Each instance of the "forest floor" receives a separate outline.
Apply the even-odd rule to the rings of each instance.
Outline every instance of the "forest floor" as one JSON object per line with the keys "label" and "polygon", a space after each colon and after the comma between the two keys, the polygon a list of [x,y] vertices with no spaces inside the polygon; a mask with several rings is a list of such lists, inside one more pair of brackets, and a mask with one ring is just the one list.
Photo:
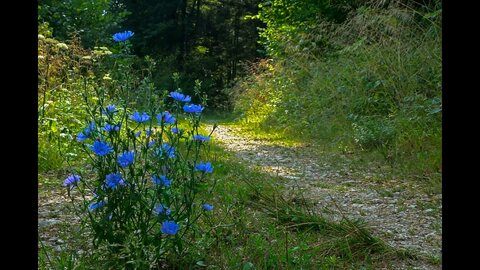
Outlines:
{"label": "forest floor", "polygon": [[[318,146],[293,142],[267,136],[259,136],[237,125],[223,125],[218,126],[213,135],[213,141],[235,153],[236,157],[246,163],[251,167],[286,179],[284,192],[285,196],[297,196],[311,204],[315,212],[323,214],[330,214],[333,219],[340,219],[342,215],[353,219],[358,218],[365,221],[372,230],[373,234],[383,239],[393,247],[410,249],[425,256],[436,262],[434,266],[424,262],[417,262],[415,269],[440,269],[442,230],[442,194],[427,194],[423,186],[413,181],[404,181],[384,172],[376,163],[358,170],[348,155],[340,155],[321,151]],[[208,130],[212,129],[213,125],[206,125]],[[334,210],[326,213],[326,209]]]}

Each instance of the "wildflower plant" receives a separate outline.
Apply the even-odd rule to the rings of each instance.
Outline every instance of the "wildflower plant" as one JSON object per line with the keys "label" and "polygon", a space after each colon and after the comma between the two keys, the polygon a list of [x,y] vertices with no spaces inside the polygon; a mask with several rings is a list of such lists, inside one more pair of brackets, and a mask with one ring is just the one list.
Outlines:
{"label": "wildflower plant", "polygon": [[[183,256],[188,253],[201,229],[199,222],[210,215],[214,205],[207,204],[202,198],[210,198],[216,183],[207,184],[207,179],[214,170],[211,161],[203,160],[202,152],[208,146],[210,135],[199,135],[199,128],[203,106],[190,104],[191,98],[178,92],[172,92],[167,96],[169,107],[149,100],[148,110],[137,111],[129,107],[129,100],[122,98],[107,100],[106,90],[101,87],[95,91],[97,95],[94,103],[86,102],[85,107],[91,117],[85,121],[85,126],[74,141],[80,146],[89,159],[93,172],[82,175],[83,171],[75,170],[63,181],[73,201],[80,211],[84,225],[92,230],[94,247],[105,245],[112,254],[126,253],[136,246],[134,257],[140,258],[151,267],[160,265],[170,256]],[[129,36],[128,32],[113,36],[120,40]],[[180,130],[178,120],[183,117],[187,122]],[[129,91],[128,87],[119,87],[119,91]],[[129,96],[125,93],[121,93],[123,98]],[[183,110],[186,105],[189,109]],[[128,256],[123,259],[129,260]]]}

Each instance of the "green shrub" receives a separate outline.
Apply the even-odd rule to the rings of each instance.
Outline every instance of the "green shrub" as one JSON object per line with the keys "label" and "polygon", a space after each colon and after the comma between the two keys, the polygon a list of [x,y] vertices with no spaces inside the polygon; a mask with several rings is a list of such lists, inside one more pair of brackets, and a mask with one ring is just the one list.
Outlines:
{"label": "green shrub", "polygon": [[380,147],[387,147],[394,141],[396,134],[395,128],[392,123],[383,119],[363,119],[357,123],[353,123],[354,135],[355,142],[357,142],[362,148],[367,150],[374,149]]}

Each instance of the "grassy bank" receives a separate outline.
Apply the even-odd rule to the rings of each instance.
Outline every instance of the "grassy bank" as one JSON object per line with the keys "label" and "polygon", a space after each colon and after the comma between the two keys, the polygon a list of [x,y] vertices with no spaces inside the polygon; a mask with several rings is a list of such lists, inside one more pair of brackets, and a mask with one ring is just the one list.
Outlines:
{"label": "grassy bank", "polygon": [[[243,126],[253,129],[260,129],[265,133],[278,133],[285,137],[318,145],[337,153],[350,153],[380,162],[389,166],[404,178],[434,186],[435,192],[440,192],[441,174],[442,103],[441,76],[441,9],[421,11],[402,6],[392,6],[388,8],[370,7],[361,7],[343,24],[326,27],[319,25],[317,32],[305,33],[302,37],[303,43],[287,43],[285,51],[289,56],[284,59],[263,60],[254,67],[251,75],[238,83],[235,88],[236,112]],[[317,53],[313,50],[302,50],[303,45],[320,36],[327,39],[332,46],[327,52]]]}

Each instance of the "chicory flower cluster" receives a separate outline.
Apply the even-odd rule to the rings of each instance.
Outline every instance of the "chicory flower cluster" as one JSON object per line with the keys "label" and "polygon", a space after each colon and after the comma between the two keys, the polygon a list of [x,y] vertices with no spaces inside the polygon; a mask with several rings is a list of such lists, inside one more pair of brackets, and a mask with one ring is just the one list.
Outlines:
{"label": "chicory flower cluster", "polygon": [[[132,104],[128,96],[117,99],[106,94],[103,89],[99,89],[94,105],[86,103],[91,118],[84,129],[77,134],[76,140],[85,152],[91,166],[84,166],[86,170],[93,168],[96,172],[95,176],[84,177],[79,171],[69,175],[62,184],[70,191],[80,192],[84,201],[80,206],[86,217],[83,222],[88,222],[93,231],[94,241],[125,245],[123,238],[137,237],[146,243],[153,243],[158,254],[177,252],[186,246],[183,239],[197,235],[198,226],[194,224],[203,214],[207,219],[215,206],[203,201],[199,203],[197,193],[203,191],[204,179],[213,172],[213,163],[201,160],[200,152],[211,139],[210,135],[199,134],[201,114],[205,108],[201,105],[191,103],[192,97],[176,91],[169,92],[172,103],[167,102],[168,110],[152,103],[143,109],[131,110],[127,104]],[[117,42],[125,42],[135,34],[130,31],[113,34],[112,39]],[[179,127],[179,114],[188,121],[188,127]],[[129,87],[122,87],[120,91],[128,91]],[[120,44],[127,48],[129,43]]]}
{"label": "chicory flower cluster", "polygon": [[[184,112],[189,113],[194,113],[198,114],[202,112],[204,109],[204,107],[200,105],[190,104],[185,104],[183,107]],[[191,97],[187,95],[186,97],[184,94],[177,92],[171,92],[170,95],[174,100],[182,102],[187,102],[187,103],[191,101]]]}
{"label": "chicory flower cluster", "polygon": [[[99,190],[103,192],[110,192],[129,185],[135,181],[127,181],[125,177],[130,177],[128,174],[128,168],[134,166],[136,161],[136,155],[135,150],[128,150],[120,152],[114,148],[112,140],[107,140],[109,135],[116,131],[120,137],[122,124],[117,122],[116,124],[106,123],[99,129],[107,134],[103,134],[97,131],[95,122],[90,122],[83,131],[78,134],[77,141],[85,144],[87,139],[91,139],[92,143],[87,147],[97,156],[103,158],[113,154],[116,160],[117,168],[115,171],[106,174],[102,185]],[[165,204],[157,203],[152,210],[155,215],[160,217],[167,218],[161,224],[160,230],[163,234],[170,235],[174,235],[179,231],[181,226],[173,218],[172,213],[172,209]],[[176,119],[169,111],[165,111],[157,115],[157,122],[161,127],[171,125],[175,126],[170,129],[172,134],[178,135],[183,131],[176,126]],[[176,156],[175,147],[167,142],[163,142],[156,150],[156,155],[161,158],[174,159]],[[174,181],[166,175],[154,174],[151,177],[153,187],[158,187],[171,188]],[[151,120],[150,115],[146,112],[141,112],[135,111],[128,117],[138,126]],[[199,162],[194,165],[194,170],[204,174],[213,172],[213,167],[210,162]],[[103,115],[108,117],[113,122],[113,118],[119,111],[114,104],[110,104],[102,110]],[[190,104],[185,104],[183,107],[184,112],[198,114],[202,112],[204,108],[200,105]],[[77,185],[81,179],[80,175],[73,174],[67,177],[63,184],[71,188]],[[87,207],[89,211],[97,210],[106,206],[108,200],[98,200],[97,195],[95,194],[96,200]],[[176,92],[171,92],[169,96],[178,102],[190,102],[192,97]],[[198,134],[191,137],[192,141],[206,142],[210,140],[210,136],[206,136]],[[214,207],[209,204],[202,204],[201,207],[204,211],[212,211]],[[154,129],[149,128],[143,131],[146,136],[150,137],[154,135]],[[142,129],[131,134],[139,140],[142,133]],[[153,139],[148,142],[148,147],[153,148],[156,142]],[[108,216],[108,220],[112,219],[112,211]]]}

